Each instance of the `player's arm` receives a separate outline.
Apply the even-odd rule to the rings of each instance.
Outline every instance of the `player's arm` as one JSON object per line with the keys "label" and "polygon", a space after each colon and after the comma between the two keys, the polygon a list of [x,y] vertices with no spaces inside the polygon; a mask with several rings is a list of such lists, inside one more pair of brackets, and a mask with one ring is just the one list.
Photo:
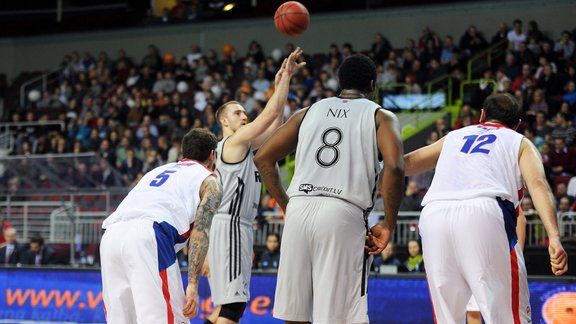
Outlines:
{"label": "player's arm", "polygon": [[286,211],[286,207],[288,203],[288,197],[286,192],[281,183],[278,169],[276,167],[277,160],[278,161],[296,150],[298,139],[299,128],[304,115],[308,108],[306,108],[295,113],[286,123],[276,130],[266,142],[262,146],[257,153],[254,161],[260,173],[260,175],[267,189],[283,210]]}
{"label": "player's arm", "polygon": [[398,210],[404,195],[404,169],[403,146],[399,121],[395,115],[387,111],[381,109],[376,113],[377,136],[377,144],[383,160],[384,169],[382,170],[381,177],[380,188],[385,207],[385,218],[383,224],[375,225],[371,230],[367,240],[367,249],[370,254],[379,254],[387,245],[396,226]]}
{"label": "player's arm", "polygon": [[445,136],[434,143],[416,150],[407,154],[404,156],[405,172],[405,176],[410,176],[431,170],[435,168],[440,155]]}
{"label": "player's arm", "polygon": [[556,216],[555,200],[545,176],[542,160],[540,155],[535,146],[528,140],[524,138],[521,144],[519,162],[519,166],[523,177],[536,209],[548,235],[549,241],[549,251],[551,262],[551,270],[556,275],[562,275],[568,270],[567,255],[561,244],[560,239]]}
{"label": "player's arm", "polygon": [[203,182],[200,189],[200,193],[201,201],[196,212],[195,221],[190,236],[188,244],[188,261],[189,265],[188,274],[188,285],[186,289],[186,303],[183,310],[183,314],[190,318],[196,316],[198,309],[198,286],[202,268],[207,253],[209,242],[209,233],[213,217],[219,207],[222,197],[222,189],[215,176],[208,176]]}
{"label": "player's arm", "polygon": [[517,224],[516,229],[518,240],[518,244],[521,250],[524,250],[525,245],[526,229],[526,222],[527,224],[526,218],[524,212],[520,208],[519,214],[517,218]]}
{"label": "player's arm", "polygon": [[284,111],[284,107],[289,89],[291,78],[306,62],[296,63],[297,59],[302,55],[302,50],[298,47],[283,63],[275,78],[275,90],[261,114],[252,122],[238,129],[234,135],[230,137],[226,145],[234,145],[251,146],[252,150],[257,150],[278,126],[282,123]]}

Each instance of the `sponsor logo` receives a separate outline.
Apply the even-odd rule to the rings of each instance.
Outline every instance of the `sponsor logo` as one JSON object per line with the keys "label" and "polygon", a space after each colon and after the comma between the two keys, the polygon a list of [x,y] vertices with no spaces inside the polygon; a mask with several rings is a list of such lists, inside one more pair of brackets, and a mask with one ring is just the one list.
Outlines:
{"label": "sponsor logo", "polygon": [[335,188],[322,186],[315,186],[311,184],[300,184],[299,189],[299,191],[305,192],[307,194],[311,192],[319,192],[328,193],[336,195],[340,195],[342,193],[342,189]]}
{"label": "sponsor logo", "polygon": [[300,184],[299,189],[299,191],[302,191],[306,193],[307,194],[311,191],[313,190],[313,185],[309,184]]}

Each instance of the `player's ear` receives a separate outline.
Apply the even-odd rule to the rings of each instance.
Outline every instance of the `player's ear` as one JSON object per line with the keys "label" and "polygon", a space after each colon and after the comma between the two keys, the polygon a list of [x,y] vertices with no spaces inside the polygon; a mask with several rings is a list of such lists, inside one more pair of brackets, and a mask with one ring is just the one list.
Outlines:
{"label": "player's ear", "polygon": [[486,114],[484,109],[481,109],[481,114],[479,120],[480,123],[484,123],[486,118]]}
{"label": "player's ear", "polygon": [[521,124],[522,123],[522,119],[519,119],[517,123],[513,129],[513,130],[517,130]]}
{"label": "player's ear", "polygon": [[370,83],[370,92],[374,92],[375,90],[375,80],[371,80]]}

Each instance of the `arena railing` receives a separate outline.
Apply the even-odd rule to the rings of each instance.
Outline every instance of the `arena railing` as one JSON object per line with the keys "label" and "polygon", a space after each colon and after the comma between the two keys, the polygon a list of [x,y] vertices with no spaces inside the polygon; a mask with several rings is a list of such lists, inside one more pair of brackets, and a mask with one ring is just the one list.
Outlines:
{"label": "arena railing", "polygon": [[30,80],[24,82],[20,87],[20,105],[23,109],[26,105],[28,99],[27,94],[32,90],[37,90],[43,92],[47,90],[49,85],[55,82],[60,77],[60,73],[63,69],[62,67],[58,67],[48,72],[44,72],[40,75],[30,79]]}
{"label": "arena railing", "polygon": [[507,48],[508,40],[504,39],[492,45],[486,49],[478,53],[469,59],[467,65],[467,79],[468,81],[472,80],[474,74],[478,71],[484,68],[492,68],[492,65],[496,58],[502,56],[505,52]]}

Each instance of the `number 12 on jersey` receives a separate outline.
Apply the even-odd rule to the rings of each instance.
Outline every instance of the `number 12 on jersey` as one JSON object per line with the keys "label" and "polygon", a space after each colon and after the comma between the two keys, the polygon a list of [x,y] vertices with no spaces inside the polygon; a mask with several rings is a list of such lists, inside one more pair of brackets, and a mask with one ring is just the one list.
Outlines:
{"label": "number 12 on jersey", "polygon": [[483,148],[484,146],[492,143],[496,141],[497,136],[493,134],[488,134],[484,135],[469,135],[462,138],[466,140],[460,152],[467,154],[478,153],[489,154],[490,150],[486,148]]}

